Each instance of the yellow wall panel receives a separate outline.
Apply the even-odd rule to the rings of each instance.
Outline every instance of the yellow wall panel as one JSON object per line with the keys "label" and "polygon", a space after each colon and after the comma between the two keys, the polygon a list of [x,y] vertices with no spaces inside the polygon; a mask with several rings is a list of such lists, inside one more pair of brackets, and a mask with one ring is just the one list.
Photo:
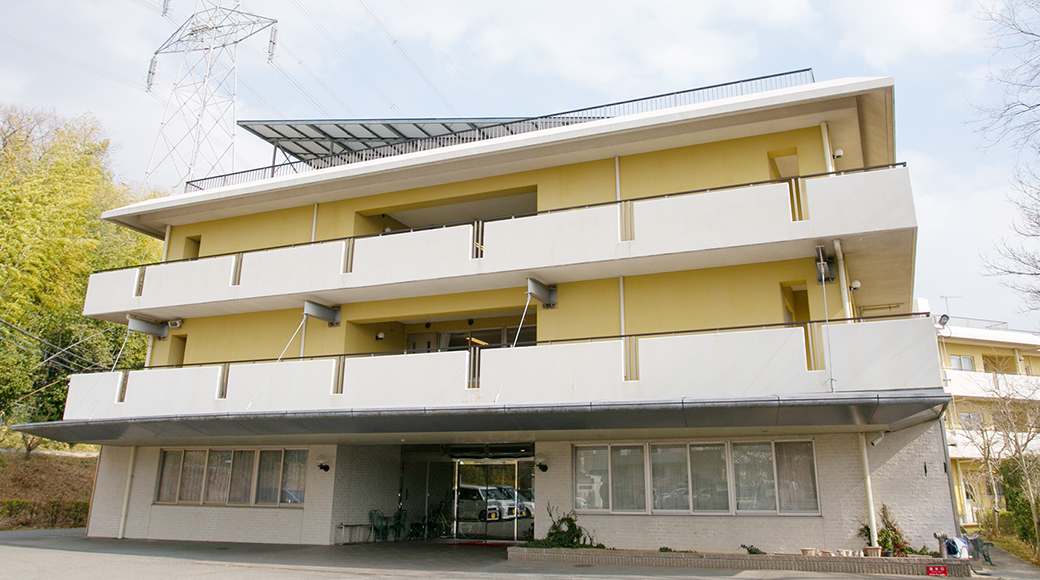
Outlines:
{"label": "yellow wall panel", "polygon": [[770,151],[793,149],[797,151],[800,175],[826,172],[821,133],[819,126],[797,130],[621,157],[620,162],[621,193],[623,200],[669,193],[774,179],[771,173]]}

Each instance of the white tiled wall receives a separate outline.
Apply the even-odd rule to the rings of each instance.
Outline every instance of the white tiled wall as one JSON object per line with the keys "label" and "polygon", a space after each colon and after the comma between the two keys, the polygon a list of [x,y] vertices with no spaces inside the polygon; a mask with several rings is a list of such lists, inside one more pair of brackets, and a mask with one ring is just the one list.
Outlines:
{"label": "white tiled wall", "polygon": [[[821,516],[798,516],[578,515],[578,523],[593,533],[596,541],[611,547],[655,549],[665,546],[678,550],[738,552],[741,544],[752,544],[768,552],[797,553],[802,548],[812,547],[829,550],[862,548],[866,543],[856,535],[867,519],[858,434],[833,434],[814,436],[817,463]],[[886,503],[913,546],[938,549],[932,532],[953,533],[953,519],[947,475],[943,468],[944,457],[938,422],[931,422],[887,435],[879,445],[869,449],[873,493],[879,525],[881,505]],[[538,507],[536,515],[536,538],[544,537],[550,524],[545,512],[546,501],[564,513],[572,508],[572,442],[538,442],[537,453],[550,467],[546,473],[537,473]],[[928,473],[924,473],[924,463],[928,463]]]}

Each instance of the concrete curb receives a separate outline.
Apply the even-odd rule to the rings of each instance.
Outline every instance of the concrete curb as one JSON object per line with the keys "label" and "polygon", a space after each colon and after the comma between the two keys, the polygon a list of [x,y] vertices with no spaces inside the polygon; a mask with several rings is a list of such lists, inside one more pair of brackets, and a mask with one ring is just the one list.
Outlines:
{"label": "concrete curb", "polygon": [[927,576],[931,566],[945,566],[949,577],[971,577],[971,570],[967,560],[927,558],[922,557],[890,558],[784,555],[758,555],[688,552],[664,552],[632,550],[571,549],[549,549],[510,547],[507,552],[509,561],[532,561],[580,564],[625,565],[660,567],[759,570],[783,570],[859,574],[885,574]]}

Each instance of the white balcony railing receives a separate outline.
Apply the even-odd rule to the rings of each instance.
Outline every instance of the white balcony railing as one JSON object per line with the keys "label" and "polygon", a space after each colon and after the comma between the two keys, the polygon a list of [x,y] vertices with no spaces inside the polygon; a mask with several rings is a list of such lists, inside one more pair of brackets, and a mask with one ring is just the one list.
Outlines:
{"label": "white balcony railing", "polygon": [[[268,411],[443,407],[535,403],[741,398],[831,391],[881,391],[897,389],[938,388],[942,385],[933,326],[928,317],[825,325],[822,335],[830,340],[829,361],[824,369],[810,370],[804,328],[797,327],[696,334],[635,337],[496,349],[370,356],[346,356],[284,362],[232,363],[71,376],[64,419],[89,420],[197,414],[264,412]],[[625,378],[626,341],[638,351],[638,378]]]}
{"label": "white balcony railing", "polygon": [[[908,170],[898,166],[877,170],[683,194],[476,223],[311,244],[98,273],[91,276],[83,314],[121,322],[129,312],[160,320],[197,315],[183,307],[206,305],[205,315],[286,308],[286,295],[303,294],[335,304],[374,297],[391,298],[429,294],[431,281],[450,280],[454,292],[523,286],[526,276],[541,276],[549,280],[581,275],[584,279],[735,264],[742,260],[783,259],[805,256],[817,240],[853,234],[861,236],[916,227]],[[766,246],[768,251],[733,253],[733,247]],[[878,250],[912,253],[912,245]],[[878,243],[898,243],[881,236]]]}

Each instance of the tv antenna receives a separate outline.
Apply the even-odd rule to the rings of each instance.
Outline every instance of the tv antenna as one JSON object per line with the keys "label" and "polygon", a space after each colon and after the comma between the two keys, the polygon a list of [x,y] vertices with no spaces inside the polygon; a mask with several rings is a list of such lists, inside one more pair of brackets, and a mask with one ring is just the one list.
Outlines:
{"label": "tv antenna", "polygon": [[[165,54],[180,54],[181,58],[145,176],[146,183],[154,173],[170,171],[177,177],[177,189],[197,175],[234,172],[237,75],[237,49],[240,42],[269,28],[268,63],[273,59],[277,31],[276,20],[240,11],[239,0],[196,0],[195,11],[153,55],[148,71],[146,85],[149,91],[153,88],[159,56]],[[167,14],[169,4],[168,0],[163,3],[163,16]]]}

